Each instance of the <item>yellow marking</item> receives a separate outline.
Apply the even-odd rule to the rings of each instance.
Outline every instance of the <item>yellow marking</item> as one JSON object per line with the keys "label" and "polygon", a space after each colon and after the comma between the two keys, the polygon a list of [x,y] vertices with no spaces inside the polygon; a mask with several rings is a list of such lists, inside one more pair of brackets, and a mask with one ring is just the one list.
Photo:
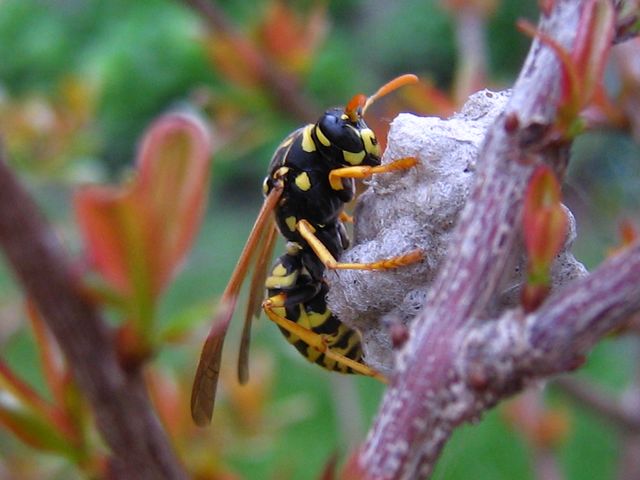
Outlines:
{"label": "yellow marking", "polygon": [[307,347],[306,357],[310,362],[314,362],[315,363],[322,353],[318,350],[317,349],[312,347]]}
{"label": "yellow marking", "polygon": [[344,120],[349,120],[349,116],[348,115],[343,113],[341,116],[341,119]]}
{"label": "yellow marking", "polygon": [[285,219],[285,222],[287,226],[292,232],[296,231],[296,229],[297,221],[295,216],[290,216]]}
{"label": "yellow marking", "polygon": [[308,324],[311,329],[318,327],[325,323],[331,316],[331,313],[327,308],[323,313],[311,312],[307,314],[308,320]]}
{"label": "yellow marking", "polygon": [[307,173],[305,172],[304,172],[300,174],[295,178],[295,183],[298,188],[303,191],[308,191],[311,187],[311,182],[309,177]]}
{"label": "yellow marking", "polygon": [[323,365],[326,369],[331,370],[336,370],[336,364],[337,362],[335,360],[328,357],[325,357],[323,361]]}
{"label": "yellow marking", "polygon": [[277,274],[274,270],[275,275],[268,276],[265,282],[265,288],[286,288],[294,285],[297,280],[298,273],[295,271],[288,275],[281,274]]}
{"label": "yellow marking", "polygon": [[269,298],[263,302],[263,308],[269,319],[291,334],[287,339],[294,344],[293,337],[297,337],[309,346],[303,354],[311,360],[312,353],[319,352],[325,353],[325,357],[330,358],[360,374],[371,376],[385,382],[384,377],[374,370],[360,362],[347,357],[327,347],[326,336],[315,333],[305,328],[284,316],[284,309],[277,309],[276,305],[281,305],[285,300],[284,295],[280,294]]}
{"label": "yellow marking", "polygon": [[263,194],[266,195],[268,192],[268,177],[265,177],[265,178],[262,185]]}
{"label": "yellow marking", "polygon": [[364,150],[355,153],[347,151],[348,150],[343,150],[343,156],[345,161],[351,165],[360,165],[364,159],[366,154]]}
{"label": "yellow marking", "polygon": [[299,253],[302,249],[302,247],[299,243],[289,241],[291,242],[287,242],[286,247],[286,252],[290,255],[295,255]]}
{"label": "yellow marking", "polygon": [[314,126],[310,124],[305,126],[302,133],[302,147],[304,151],[310,153],[316,151],[316,146],[311,134],[312,127]]}
{"label": "yellow marking", "polygon": [[360,132],[365,147],[365,151],[369,154],[374,154],[372,155],[380,156],[381,152],[380,151],[380,147],[378,143],[374,133],[372,130],[367,128],[368,129],[362,129]]}
{"label": "yellow marking", "polygon": [[330,147],[331,143],[330,141],[317,125],[315,128],[315,132],[316,136],[321,143],[326,147]]}
{"label": "yellow marking", "polygon": [[307,312],[304,309],[302,304],[300,304],[299,307],[299,313],[298,317],[295,321],[298,325],[306,329],[306,330],[310,330],[310,325],[309,324]]}
{"label": "yellow marking", "polygon": [[285,307],[272,307],[273,312],[274,312],[278,315],[283,317],[286,318],[286,311]]}
{"label": "yellow marking", "polygon": [[274,276],[282,277],[286,275],[287,271],[285,267],[281,263],[277,265],[277,266],[273,268],[272,272]]}
{"label": "yellow marking", "polygon": [[282,166],[275,171],[272,176],[274,179],[278,179],[286,175],[289,171],[290,170],[289,167]]}

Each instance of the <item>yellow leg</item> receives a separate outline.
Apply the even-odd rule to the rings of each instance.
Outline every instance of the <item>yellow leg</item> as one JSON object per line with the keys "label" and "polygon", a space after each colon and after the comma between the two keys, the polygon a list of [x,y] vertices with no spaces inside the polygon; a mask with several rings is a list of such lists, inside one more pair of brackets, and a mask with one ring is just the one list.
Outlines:
{"label": "yellow leg", "polygon": [[297,223],[297,228],[302,237],[304,238],[323,264],[330,269],[380,270],[385,270],[392,269],[413,264],[421,261],[424,257],[422,250],[418,249],[412,251],[405,254],[369,263],[354,263],[338,262],[335,258],[322,242],[315,234],[315,229],[307,220],[303,219]]}
{"label": "yellow leg", "polygon": [[326,337],[301,326],[294,322],[277,314],[272,308],[284,305],[285,296],[281,294],[265,300],[262,305],[265,312],[272,321],[285,330],[296,336],[306,344],[322,353],[327,357],[350,368],[357,373],[375,378],[386,383],[386,378],[379,373],[367,366],[332,350],[328,347]]}
{"label": "yellow leg", "polygon": [[357,166],[345,167],[332,170],[329,174],[329,181],[332,187],[336,190],[342,190],[342,178],[358,178],[360,179],[369,177],[375,174],[393,172],[393,171],[404,170],[411,168],[418,164],[418,160],[413,157],[406,157],[394,161],[384,165],[374,166]]}

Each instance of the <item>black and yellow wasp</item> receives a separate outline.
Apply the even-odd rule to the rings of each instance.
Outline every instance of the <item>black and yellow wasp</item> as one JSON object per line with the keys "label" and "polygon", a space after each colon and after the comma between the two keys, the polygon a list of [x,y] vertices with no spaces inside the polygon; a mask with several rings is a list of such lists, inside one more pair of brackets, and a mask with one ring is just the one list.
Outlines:
{"label": "black and yellow wasp", "polygon": [[[363,116],[369,106],[377,99],[404,85],[418,81],[414,75],[403,75],[382,86],[373,96],[356,95],[344,108],[334,108],[325,112],[316,123],[304,126],[289,135],[276,150],[263,185],[265,200],[229,282],[221,298],[219,308],[203,348],[194,381],[191,400],[191,413],[196,424],[205,425],[210,422],[214,404],[224,338],[235,309],[241,286],[253,262],[254,266],[238,361],[238,376],[241,383],[246,382],[251,321],[263,309],[269,318],[277,324],[287,339],[308,359],[330,370],[346,373],[356,373],[382,378],[378,373],[364,364],[360,333],[344,324],[328,309],[325,299],[328,287],[323,278],[325,269],[388,269],[417,262],[423,257],[419,249],[400,256],[371,263],[342,263],[337,260],[349,242],[343,222],[347,217],[343,211],[344,205],[355,197],[355,178],[365,178],[375,174],[411,168],[417,161],[408,157],[382,166],[380,149],[376,136],[364,121]],[[269,271],[267,267],[278,231],[287,241],[286,253],[279,257]],[[268,297],[263,301],[262,291],[266,288]]]}

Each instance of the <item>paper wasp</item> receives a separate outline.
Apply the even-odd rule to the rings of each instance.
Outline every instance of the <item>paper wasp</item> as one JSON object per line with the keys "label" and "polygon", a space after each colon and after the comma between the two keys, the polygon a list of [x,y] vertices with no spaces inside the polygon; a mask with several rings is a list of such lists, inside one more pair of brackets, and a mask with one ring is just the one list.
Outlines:
{"label": "paper wasp", "polygon": [[[355,198],[355,178],[365,178],[375,174],[411,168],[418,161],[407,157],[381,166],[381,153],[376,136],[364,121],[363,116],[369,106],[377,99],[403,86],[418,81],[414,75],[403,75],[384,85],[373,96],[356,95],[345,107],[327,110],[315,124],[308,124],[290,134],[278,147],[269,165],[269,172],[263,184],[265,200],[223,295],[211,329],[203,347],[192,390],[191,411],[194,422],[200,426],[210,423],[214,404],[224,338],[235,309],[240,289],[253,262],[254,266],[238,361],[238,376],[241,384],[247,381],[248,350],[252,317],[258,316],[261,307],[270,319],[276,323],[289,341],[308,359],[330,370],[383,378],[362,362],[362,349],[359,333],[345,325],[328,310],[325,298],[328,288],[323,278],[325,269],[388,269],[416,262],[423,258],[419,249],[400,256],[371,263],[342,263],[337,260],[349,243],[343,221],[345,204]],[[278,231],[287,241],[287,252],[278,259],[269,272],[267,267]],[[269,296],[262,301],[265,287]]]}

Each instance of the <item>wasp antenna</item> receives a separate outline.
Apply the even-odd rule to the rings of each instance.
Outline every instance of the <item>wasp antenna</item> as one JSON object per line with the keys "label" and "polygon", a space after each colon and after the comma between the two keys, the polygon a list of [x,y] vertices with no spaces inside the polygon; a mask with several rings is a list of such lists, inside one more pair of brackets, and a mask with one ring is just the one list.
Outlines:
{"label": "wasp antenna", "polygon": [[356,123],[361,116],[363,112],[362,108],[366,101],[367,101],[367,97],[363,94],[356,94],[347,104],[345,108],[345,113],[349,118],[349,120]]}
{"label": "wasp antenna", "polygon": [[361,113],[363,115],[371,104],[372,104],[378,99],[394,91],[403,86],[418,83],[418,77],[413,74],[405,74],[397,77],[387,83],[381,87],[372,95],[367,98]]}

